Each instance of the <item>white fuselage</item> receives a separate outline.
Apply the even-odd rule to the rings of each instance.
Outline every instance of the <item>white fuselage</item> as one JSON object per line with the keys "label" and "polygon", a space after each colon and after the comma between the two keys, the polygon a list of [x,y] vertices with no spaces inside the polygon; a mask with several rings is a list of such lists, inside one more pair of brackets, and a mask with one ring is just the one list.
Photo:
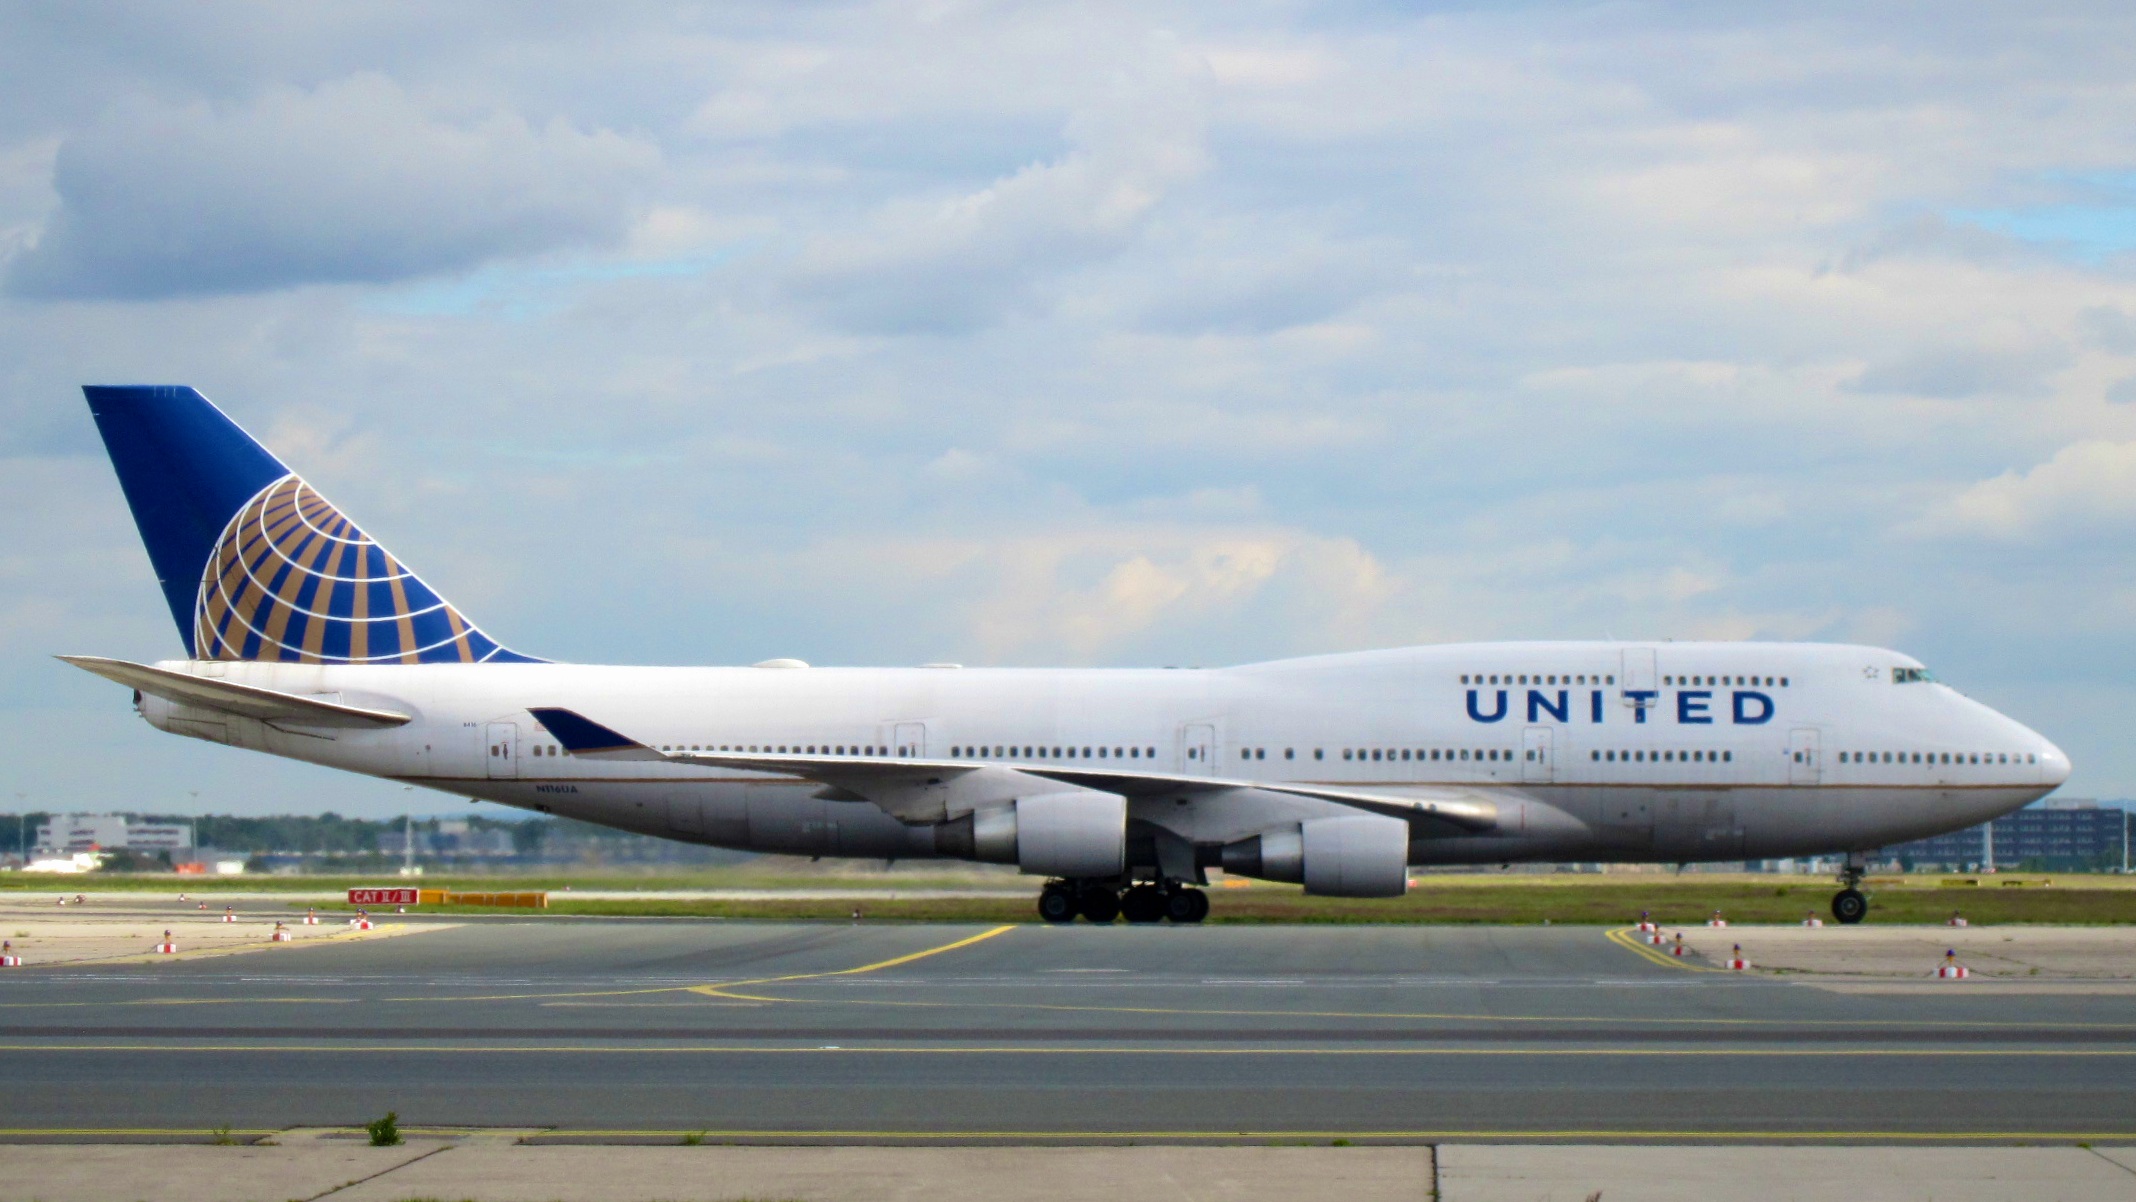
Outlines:
{"label": "white fuselage", "polygon": [[[283,729],[146,697],[141,710],[159,728],[495,802],[673,838],[760,851],[895,858],[935,855],[931,841],[874,805],[793,777],[683,764],[597,760],[564,754],[527,710],[566,707],[655,748],[787,755],[880,755],[1001,765],[1065,765],[1322,786],[1388,795],[1474,791],[1499,807],[1494,831],[1439,831],[1411,842],[1412,864],[1521,860],[1710,860],[1859,851],[1973,825],[2042,797],[2068,776],[2068,759],[2041,735],[1943,685],[1919,679],[1915,660],[1880,648],[1826,644],[1565,642],[1444,645],[1188,670],[666,668],[541,664],[352,666],[176,661],[162,667],[415,716],[405,727],[376,731]],[[1131,798],[1129,817],[1198,845],[1222,844],[1286,824],[1345,811],[1339,802],[1251,790]]]}

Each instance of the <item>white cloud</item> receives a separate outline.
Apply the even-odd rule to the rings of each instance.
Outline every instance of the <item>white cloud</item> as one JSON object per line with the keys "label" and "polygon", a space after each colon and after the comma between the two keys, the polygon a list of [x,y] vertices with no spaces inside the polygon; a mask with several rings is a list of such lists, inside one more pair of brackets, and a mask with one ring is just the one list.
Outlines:
{"label": "white cloud", "polygon": [[962,331],[997,320],[1050,277],[1125,250],[1169,190],[1205,168],[1199,88],[1191,77],[1193,63],[1167,39],[1156,38],[1090,103],[1071,114],[1066,123],[1067,153],[1017,170],[976,191],[947,197],[900,198],[885,205],[855,228],[815,239],[801,257],[789,287],[849,328],[885,332]]}
{"label": "white cloud", "polygon": [[615,242],[627,229],[633,186],[659,163],[657,148],[607,131],[586,132],[558,119],[539,126],[500,110],[460,120],[435,116],[397,82],[378,74],[359,74],[310,88],[276,87],[246,105],[136,101],[119,105],[104,121],[67,138],[58,148],[53,181],[61,203],[35,242],[8,265],[7,286],[19,296],[139,298],[255,291],[316,282],[387,281],[470,266],[495,257]]}
{"label": "white cloud", "polygon": [[2012,470],[1970,486],[1933,509],[1918,527],[1922,532],[1949,537],[1971,535],[2008,540],[2097,532],[2101,527],[2136,534],[2136,443],[2090,440],[2066,446],[2047,461],[2025,471]]}

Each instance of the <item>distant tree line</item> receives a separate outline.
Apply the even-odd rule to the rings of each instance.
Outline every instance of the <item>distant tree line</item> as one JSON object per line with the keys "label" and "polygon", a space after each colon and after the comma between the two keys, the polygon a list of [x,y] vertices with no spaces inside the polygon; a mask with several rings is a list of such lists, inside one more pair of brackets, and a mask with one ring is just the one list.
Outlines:
{"label": "distant tree line", "polygon": [[[254,817],[223,815],[196,816],[122,811],[131,821],[155,823],[191,823],[196,846],[246,854],[283,853],[344,856],[379,855],[381,835],[402,832],[405,819],[361,819],[329,811],[314,815],[278,815]],[[473,831],[509,830],[516,855],[537,856],[550,839],[635,841],[646,837],[573,820],[548,817],[508,820],[466,815],[463,819]],[[50,812],[32,812],[0,815],[0,854],[22,855],[27,844],[34,848],[38,828],[52,817]],[[437,833],[440,819],[416,819],[412,825],[418,833]]]}

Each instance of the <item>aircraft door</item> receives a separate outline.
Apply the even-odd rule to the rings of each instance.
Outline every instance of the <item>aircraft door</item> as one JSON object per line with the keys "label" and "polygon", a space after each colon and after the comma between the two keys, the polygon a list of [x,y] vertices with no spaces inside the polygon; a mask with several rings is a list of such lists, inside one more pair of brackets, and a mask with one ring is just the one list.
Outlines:
{"label": "aircraft door", "polygon": [[[1656,656],[1653,648],[1627,648],[1621,654],[1621,673],[1618,679],[1619,695],[1625,706],[1640,709],[1651,709],[1657,698],[1636,699],[1624,694],[1633,691],[1652,692],[1657,689]],[[1634,721],[1646,721],[1650,714],[1634,714]]]}
{"label": "aircraft door", "polygon": [[1627,648],[1622,653],[1622,670],[1618,687],[1628,690],[1651,690],[1656,688],[1656,655],[1652,648]]}
{"label": "aircraft door", "polygon": [[1217,740],[1214,724],[1186,724],[1181,727],[1181,772],[1187,774],[1212,775],[1216,773]]}
{"label": "aircraft door", "polygon": [[516,779],[518,774],[516,753],[518,729],[515,723],[492,723],[487,726],[486,776],[491,779]]}
{"label": "aircraft door", "polygon": [[1554,780],[1553,735],[1551,728],[1544,726],[1529,726],[1523,732],[1522,780],[1529,783],[1546,783]]}
{"label": "aircraft door", "polygon": [[926,758],[926,723],[896,723],[893,730],[893,748],[895,756],[901,758]]}
{"label": "aircraft door", "polygon": [[1819,732],[1815,729],[1800,728],[1790,731],[1789,755],[1790,783],[1794,785],[1814,785],[1821,782],[1821,765]]}

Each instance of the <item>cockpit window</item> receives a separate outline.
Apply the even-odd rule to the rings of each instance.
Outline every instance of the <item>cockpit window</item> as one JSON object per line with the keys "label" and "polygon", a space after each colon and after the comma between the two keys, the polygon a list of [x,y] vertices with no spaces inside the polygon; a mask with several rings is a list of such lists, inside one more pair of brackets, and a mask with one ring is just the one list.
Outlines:
{"label": "cockpit window", "polygon": [[1935,678],[1928,669],[1919,667],[1896,667],[1892,669],[1891,678],[1894,684],[1923,683],[1933,682]]}

